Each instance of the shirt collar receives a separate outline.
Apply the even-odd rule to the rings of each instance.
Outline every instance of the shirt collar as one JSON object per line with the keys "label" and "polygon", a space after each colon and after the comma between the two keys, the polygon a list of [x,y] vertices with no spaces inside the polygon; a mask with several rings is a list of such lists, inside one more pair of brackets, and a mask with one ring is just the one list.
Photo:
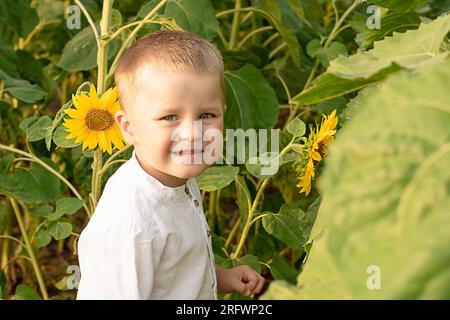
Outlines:
{"label": "shirt collar", "polygon": [[151,175],[146,172],[141,166],[138,161],[135,154],[135,150],[133,150],[131,159],[129,160],[131,165],[136,172],[143,180],[147,187],[153,191],[157,191],[160,198],[170,199],[174,200],[179,199],[186,199],[188,191],[192,195],[192,178],[188,179],[185,184],[177,187],[170,187],[163,184],[158,180]]}

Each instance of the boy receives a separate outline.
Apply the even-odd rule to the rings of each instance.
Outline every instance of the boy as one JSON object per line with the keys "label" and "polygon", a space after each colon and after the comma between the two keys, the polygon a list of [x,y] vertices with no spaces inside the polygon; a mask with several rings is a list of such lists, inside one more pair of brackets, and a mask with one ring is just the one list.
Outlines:
{"label": "boy", "polygon": [[77,299],[217,299],[217,290],[224,292],[238,292],[245,295],[260,293],[265,280],[248,266],[225,269],[215,264],[211,246],[210,231],[204,216],[200,191],[194,179],[210,165],[221,155],[222,133],[225,104],[222,56],[215,46],[190,32],[163,30],[151,34],[141,39],[123,54],[119,61],[115,75],[122,110],[117,112],[116,120],[127,143],[134,146],[132,158],[119,168],[108,181],[92,218],[80,236],[78,247],[81,276]]}

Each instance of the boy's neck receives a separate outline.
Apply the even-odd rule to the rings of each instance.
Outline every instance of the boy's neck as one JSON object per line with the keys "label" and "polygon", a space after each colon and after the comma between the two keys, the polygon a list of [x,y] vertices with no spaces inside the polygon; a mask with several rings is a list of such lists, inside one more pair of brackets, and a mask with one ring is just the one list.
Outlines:
{"label": "boy's neck", "polygon": [[156,169],[149,165],[144,163],[138,158],[137,154],[136,153],[136,158],[139,164],[143,170],[164,185],[168,187],[174,188],[177,187],[184,185],[188,179],[186,178],[179,178],[165,173]]}

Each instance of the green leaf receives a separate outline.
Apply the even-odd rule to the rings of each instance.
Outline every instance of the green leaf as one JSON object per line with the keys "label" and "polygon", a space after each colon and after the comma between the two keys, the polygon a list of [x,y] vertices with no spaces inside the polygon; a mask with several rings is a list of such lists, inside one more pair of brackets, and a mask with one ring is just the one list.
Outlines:
{"label": "green leaf", "polygon": [[[58,111],[55,117],[52,122],[52,126],[48,127],[47,131],[45,135],[45,140],[47,148],[47,150],[50,150],[53,133],[62,121],[65,116],[66,116],[66,112],[65,111],[73,106],[73,102],[71,98],[70,100],[63,105]],[[63,144],[61,147],[65,147],[63,145],[66,145],[66,141],[62,142],[61,139],[61,133],[63,132],[59,132],[58,135],[58,141],[62,144]]]}
{"label": "green leaf", "polygon": [[34,116],[28,118],[26,118],[21,121],[19,125],[19,128],[26,133],[27,128],[33,124],[33,123],[37,121],[38,118]]}
{"label": "green leaf", "polygon": [[61,240],[66,238],[71,235],[72,229],[72,224],[68,223],[69,222],[54,221],[50,221],[48,224],[48,231],[55,239],[56,240]]}
{"label": "green leaf", "polygon": [[280,152],[265,152],[258,156],[251,157],[246,161],[245,166],[246,168],[252,175],[261,180],[275,175],[283,164],[297,160],[298,156],[294,154],[290,153],[285,154],[284,156],[280,158]]}
{"label": "green leaf", "polygon": [[[60,180],[38,164],[32,163],[29,168],[20,168],[14,171],[11,175],[7,175],[0,173],[0,193],[7,194],[27,203],[39,203],[52,201],[58,198],[60,191]],[[50,166],[55,166],[52,162],[46,159],[40,159]]]}
{"label": "green leaf", "polygon": [[346,57],[348,54],[347,49],[344,44],[336,41],[332,42],[329,47],[323,49],[319,39],[315,39],[308,43],[307,49],[307,53],[313,58],[317,57],[323,66],[326,68],[329,66],[330,62],[341,55]]}
{"label": "green leaf", "polygon": [[354,79],[361,78],[368,79],[381,71],[386,69],[395,64],[408,69],[415,69],[441,62],[449,53],[441,51],[441,46],[445,40],[450,29],[450,13],[427,24],[421,24],[418,30],[412,30],[405,33],[394,33],[394,35],[374,44],[374,49],[364,52],[360,51],[356,54],[349,57],[340,57],[330,63],[329,73],[344,79]]}
{"label": "green leaf", "polygon": [[267,82],[258,69],[251,65],[247,65],[236,71],[229,71],[225,72],[226,95],[227,107],[224,120],[226,128],[241,128],[245,130],[249,128],[257,129],[262,128],[271,128],[275,125],[278,118],[279,111],[277,98],[274,91]]}
{"label": "green leaf", "polygon": [[285,280],[289,282],[289,283],[296,284],[296,280],[298,273],[298,271],[291,267],[287,261],[281,256],[279,254],[275,254],[271,261],[269,270],[274,278],[274,279],[279,280]]}
{"label": "green leaf", "polygon": [[298,203],[292,203],[288,204],[284,204],[278,214],[270,213],[262,219],[264,229],[270,234],[283,242],[290,247],[299,249],[303,247],[307,239],[304,235],[304,223],[306,216],[302,209],[299,207]]}
{"label": "green leaf", "polygon": [[[86,27],[75,35],[71,40],[67,42],[64,48],[60,59],[57,65],[63,69],[70,72],[89,70],[95,68],[97,65],[97,46],[95,37],[90,27]],[[121,43],[116,39],[110,43],[108,54],[108,59],[114,57],[119,49]]]}
{"label": "green leaf", "polygon": [[57,210],[48,215],[47,219],[49,220],[47,221],[55,221],[59,220],[63,215],[64,217],[64,212],[58,211]]}
{"label": "green leaf", "polygon": [[406,1],[402,0],[370,0],[367,2],[378,5],[385,8],[401,11],[412,11],[423,6],[429,2],[431,0],[410,0]]}
{"label": "green leaf", "polygon": [[19,284],[16,288],[15,294],[13,299],[16,300],[41,300],[40,296],[37,293],[34,289],[28,286],[23,284]]}
{"label": "green leaf", "polygon": [[52,121],[50,117],[48,116],[42,116],[34,122],[29,126],[26,129],[26,133],[28,141],[33,142],[38,141],[44,138],[48,128],[51,125]]}
{"label": "green leaf", "polygon": [[[450,299],[448,284],[450,280],[450,254],[448,247],[450,236],[448,229],[450,222],[450,112],[448,82],[450,75],[450,60],[423,73],[415,74],[405,71],[393,76],[363,100],[363,105],[330,147],[330,153],[321,177],[320,190],[324,195],[317,219],[320,220],[321,230],[316,230],[313,245],[303,271],[299,276],[297,287],[286,287],[282,295],[279,290],[280,283],[276,283],[276,290],[268,293],[269,298],[279,293],[279,297],[292,296],[299,299]],[[381,289],[372,288],[375,272],[379,272]]]}
{"label": "green leaf", "polygon": [[69,276],[64,276],[62,279],[55,283],[55,287],[60,290],[64,291],[69,290],[69,289],[67,285],[68,281],[71,276],[67,275]]}
{"label": "green leaf", "polygon": [[265,13],[261,13],[272,25],[279,33],[287,44],[289,49],[289,52],[295,65],[298,67],[301,63],[301,51],[299,43],[295,35],[286,25],[282,20],[282,15],[280,7],[278,1],[270,0],[255,0],[255,5]]}
{"label": "green leaf", "polygon": [[53,135],[53,140],[58,147],[65,148],[73,148],[80,145],[82,142],[77,143],[76,144],[75,139],[76,138],[70,139],[65,138],[70,134],[66,131],[65,132],[65,128],[63,125],[59,125],[61,126],[58,126]]}
{"label": "green leaf", "polygon": [[239,168],[228,165],[226,166],[215,166],[207,168],[201,175],[196,178],[200,190],[207,191],[209,192],[222,189],[230,184],[239,173]]}
{"label": "green leaf", "polygon": [[246,255],[239,258],[231,259],[229,259],[223,262],[222,267],[227,268],[233,268],[240,265],[247,265],[259,273],[261,273],[261,265],[259,261],[258,257],[251,255]]}
{"label": "green leaf", "polygon": [[17,66],[17,61],[18,59],[16,53],[12,47],[4,43],[0,39],[0,79],[4,79],[9,77],[16,78],[20,77]]}
{"label": "green leaf", "polygon": [[0,0],[0,21],[5,23],[1,26],[7,27],[5,28],[16,33],[21,37],[27,37],[37,24],[38,24],[39,20],[36,10],[29,5],[29,1],[25,0]]}
{"label": "green leaf", "polygon": [[287,131],[296,137],[301,137],[305,134],[306,130],[306,127],[304,123],[299,117],[295,117],[288,125],[287,127]]}
{"label": "green leaf", "polygon": [[[214,9],[210,1],[206,0],[169,0],[166,5],[163,11],[163,17],[174,20],[183,30],[189,31],[197,34],[208,40],[212,40],[217,34],[219,26]],[[156,0],[152,0],[145,4],[140,10],[137,15],[138,17],[143,18],[160,2]]]}
{"label": "green leaf", "polygon": [[34,208],[32,208],[29,210],[31,214],[35,215],[36,216],[43,217],[47,218],[54,210],[52,206],[45,204]]}
{"label": "green leaf", "polygon": [[46,246],[50,243],[51,239],[51,236],[49,232],[41,229],[36,234],[36,243],[38,248],[41,248]]}
{"label": "green leaf", "polygon": [[24,102],[29,103],[33,103],[40,100],[44,98],[47,94],[39,85],[35,84],[31,84],[29,81],[20,79],[6,78],[4,84],[4,90],[9,93],[16,98]]}
{"label": "green leaf", "polygon": [[75,213],[83,206],[84,202],[84,201],[77,198],[65,197],[58,199],[56,203],[56,209],[54,210],[61,212],[65,214],[71,215]]}
{"label": "green leaf", "polygon": [[348,94],[364,88],[370,85],[386,78],[390,74],[399,70],[398,66],[394,65],[381,71],[368,79],[352,79],[354,80],[344,79],[329,73],[325,73],[318,77],[310,87],[293,98],[293,100],[301,104],[310,105],[315,104]]}
{"label": "green leaf", "polygon": [[386,16],[382,18],[382,21],[380,25],[381,29],[368,29],[366,26],[362,33],[358,38],[358,42],[362,48],[366,49],[372,46],[373,42],[378,41],[382,39],[386,36],[391,35],[394,31],[399,32],[404,32],[410,29],[416,29],[420,24],[420,19],[418,15],[414,12],[410,12],[408,13],[390,13]]}
{"label": "green leaf", "polygon": [[236,195],[237,195],[236,204],[238,205],[240,217],[240,227],[244,226],[248,216],[248,212],[251,204],[248,204],[252,202],[251,196],[245,179],[242,175],[238,175],[235,179]]}

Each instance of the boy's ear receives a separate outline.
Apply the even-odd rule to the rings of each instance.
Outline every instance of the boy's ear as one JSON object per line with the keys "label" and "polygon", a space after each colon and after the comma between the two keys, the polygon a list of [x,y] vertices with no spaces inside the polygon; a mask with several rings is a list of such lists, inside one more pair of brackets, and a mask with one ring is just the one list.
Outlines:
{"label": "boy's ear", "polygon": [[126,142],[130,145],[134,144],[134,132],[129,120],[123,110],[118,110],[115,115],[115,120],[117,123],[119,127]]}

